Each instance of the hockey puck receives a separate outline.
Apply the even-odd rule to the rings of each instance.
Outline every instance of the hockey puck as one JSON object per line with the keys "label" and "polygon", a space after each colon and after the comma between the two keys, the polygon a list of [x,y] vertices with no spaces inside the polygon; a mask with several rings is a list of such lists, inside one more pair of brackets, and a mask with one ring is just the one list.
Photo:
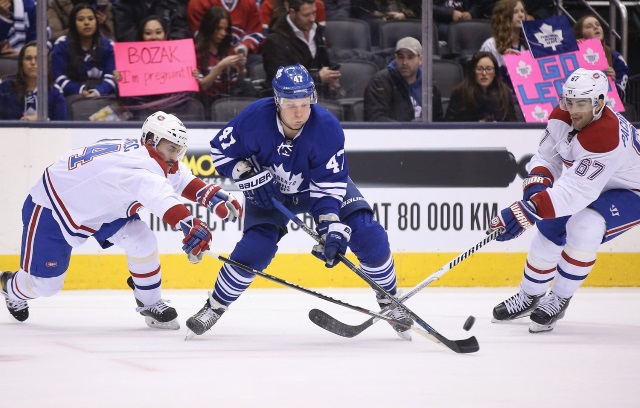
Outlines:
{"label": "hockey puck", "polygon": [[473,326],[475,322],[475,317],[473,316],[469,316],[466,320],[463,326],[463,328],[465,331],[469,331]]}

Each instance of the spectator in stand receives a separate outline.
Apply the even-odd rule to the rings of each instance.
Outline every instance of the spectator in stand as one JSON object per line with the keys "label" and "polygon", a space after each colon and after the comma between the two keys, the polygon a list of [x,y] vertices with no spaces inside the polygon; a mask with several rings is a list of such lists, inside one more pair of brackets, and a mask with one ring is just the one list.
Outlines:
{"label": "spectator in stand", "polygon": [[187,0],[115,0],[113,7],[113,14],[115,25],[115,33],[116,41],[135,41],[138,28],[142,20],[151,15],[155,15],[161,18],[167,34],[167,39],[171,40],[192,38],[193,34],[189,26],[186,16]]}
{"label": "spectator in stand", "polygon": [[17,57],[22,47],[28,42],[36,40],[36,4],[34,0],[0,0],[0,56]]}
{"label": "spectator in stand", "polygon": [[324,0],[324,4],[326,16],[327,21],[328,20],[345,19],[350,17],[351,4],[351,0]]}
{"label": "spectator in stand", "polygon": [[600,40],[609,66],[604,70],[606,74],[614,80],[621,100],[624,100],[625,92],[628,79],[629,67],[621,54],[608,46],[605,41],[605,35],[604,30],[599,20],[594,15],[586,15],[576,21],[573,27],[573,32],[576,39],[580,40],[596,38]]}
{"label": "spectator in stand", "polygon": [[[288,0],[263,0],[260,6],[260,15],[264,34],[267,35],[271,27],[279,18],[288,13]],[[316,23],[321,26],[326,25],[325,6],[322,0],[315,0],[316,8]]]}
{"label": "spectator in stand", "polygon": [[300,64],[305,67],[313,79],[319,94],[323,98],[332,99],[336,97],[340,87],[340,72],[336,69],[331,69],[332,65],[323,38],[316,23],[316,7],[315,0],[289,0],[289,11],[275,23],[272,30],[263,44],[263,58],[267,84],[271,84],[274,77],[279,67]]}
{"label": "spectator in stand", "polygon": [[231,47],[232,38],[231,33],[232,21],[230,15],[223,7],[216,6],[210,8],[202,18],[195,40],[196,55],[198,68],[196,72],[201,91],[200,98],[206,108],[214,101],[222,96],[255,96],[255,92],[252,93],[249,83],[245,81],[247,56],[243,53],[239,54]]}
{"label": "spectator in stand", "polygon": [[[364,99],[364,113],[365,121],[379,122],[384,121],[422,121],[422,46],[416,38],[406,37],[397,41],[395,59],[384,69],[376,73],[366,89]],[[443,111],[440,90],[434,85],[432,99],[432,121],[443,121]]]}
{"label": "spectator in stand", "polygon": [[232,1],[222,0],[190,0],[187,9],[187,17],[192,30],[195,32],[198,28],[204,15],[211,7],[218,6],[223,7],[229,14],[233,23],[231,31],[232,37],[231,45],[235,50],[236,54],[242,54],[245,48],[244,54],[259,54],[261,50],[261,44],[264,38],[259,10],[255,0],[236,0]]}
{"label": "spectator in stand", "polygon": [[[82,2],[81,0],[50,0],[47,7],[47,17],[51,31],[53,41],[55,41],[60,37],[68,34],[69,24],[69,16],[75,4]],[[105,37],[113,40],[115,31],[114,29],[112,13],[112,5],[110,0],[94,0],[85,2],[90,4],[95,8],[100,34]]]}
{"label": "spectator in stand", "polygon": [[466,7],[466,1],[434,0],[433,7],[433,17],[438,30],[438,40],[448,42],[449,23],[472,19],[473,17],[470,11]]}
{"label": "spectator in stand", "polygon": [[[16,75],[3,78],[0,82],[0,120],[27,120],[32,121],[37,120],[37,78],[38,74],[37,55],[37,42],[28,42],[20,51],[18,58],[18,70]],[[67,105],[61,90],[57,85],[50,83],[48,90],[48,119],[53,120],[67,120]]]}
{"label": "spectator in stand", "polygon": [[401,1],[377,0],[352,0],[351,17],[364,20],[369,24],[372,46],[379,46],[379,37],[380,25],[387,20],[403,20],[409,18],[421,18],[421,16],[416,14]]}
{"label": "spectator in stand", "polygon": [[445,117],[445,121],[464,122],[516,122],[516,115],[510,90],[502,80],[496,58],[490,52],[477,52],[467,64],[465,78],[453,91],[450,99]]}
{"label": "spectator in stand", "polygon": [[76,95],[89,98],[115,94],[116,87],[113,77],[115,66],[113,47],[113,41],[101,36],[97,28],[96,11],[87,3],[78,3],[72,10],[70,17],[69,35],[60,37],[56,42],[53,51],[51,62],[51,69],[56,82],[63,91],[65,96]]}
{"label": "spectator in stand", "polygon": [[[133,112],[137,111],[159,109],[172,110],[170,109],[182,104],[193,95],[193,92],[174,92],[167,94],[160,94],[140,96],[122,97],[119,100],[126,109]],[[164,20],[155,15],[150,15],[143,19],[138,28],[135,41],[163,41],[167,40],[167,31]],[[122,79],[120,71],[115,70],[113,74],[115,82],[119,82]],[[197,72],[193,74],[197,79]]]}
{"label": "spectator in stand", "polygon": [[503,54],[514,54],[519,55],[522,51],[529,50],[522,29],[522,21],[526,18],[526,13],[523,2],[519,0],[500,0],[494,7],[491,19],[491,23],[493,36],[486,40],[481,47],[479,51],[484,51],[491,52],[498,62],[502,76],[507,84],[512,87],[510,78],[504,62]]}

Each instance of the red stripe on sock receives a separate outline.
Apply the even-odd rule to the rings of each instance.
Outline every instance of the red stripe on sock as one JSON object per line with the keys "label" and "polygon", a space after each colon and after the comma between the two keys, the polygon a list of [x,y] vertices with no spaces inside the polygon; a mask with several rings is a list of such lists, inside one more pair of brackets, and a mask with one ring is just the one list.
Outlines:
{"label": "red stripe on sock", "polygon": [[573,265],[580,267],[588,267],[594,265],[595,262],[595,258],[593,261],[585,262],[579,261],[568,256],[564,250],[562,253],[562,258],[570,264]]}
{"label": "red stripe on sock", "polygon": [[531,265],[527,259],[526,265],[529,269],[539,274],[548,274],[553,272],[556,271],[556,267],[554,267],[548,270],[541,270],[536,268],[532,266]]}
{"label": "red stripe on sock", "polygon": [[155,270],[151,272],[142,274],[138,273],[135,273],[130,271],[131,276],[135,278],[147,278],[156,275],[160,272],[160,266],[157,266],[159,267]]}

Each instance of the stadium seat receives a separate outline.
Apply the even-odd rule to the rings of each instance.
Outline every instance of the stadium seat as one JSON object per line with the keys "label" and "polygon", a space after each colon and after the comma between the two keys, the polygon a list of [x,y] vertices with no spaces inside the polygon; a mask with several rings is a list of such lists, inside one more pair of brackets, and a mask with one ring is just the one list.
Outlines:
{"label": "stadium seat", "polygon": [[379,71],[378,67],[375,63],[367,61],[345,61],[340,63],[340,70],[341,75],[340,79],[341,89],[343,92],[340,98],[363,98],[366,89],[373,76]]}
{"label": "stadium seat", "polygon": [[479,19],[475,20],[466,20],[454,22],[449,25],[448,42],[448,47],[450,54],[446,57],[455,59],[459,62],[464,63],[470,59],[480,48],[486,39],[492,37],[492,28],[489,20],[484,20]]}
{"label": "stadium seat", "polygon": [[198,99],[192,98],[188,98],[183,102],[175,106],[168,106],[160,108],[156,107],[155,108],[138,110],[135,113],[135,120],[143,121],[151,114],[159,110],[176,115],[181,120],[186,122],[189,121],[205,121],[205,113],[203,104]]}
{"label": "stadium seat", "polygon": [[344,119],[344,115],[342,107],[339,102],[328,100],[320,100],[319,99],[318,104],[331,112],[335,116],[336,116],[339,121],[343,121]]}
{"label": "stadium seat", "polygon": [[462,65],[456,61],[441,59],[432,61],[433,84],[440,90],[443,102],[448,101],[454,88],[464,79],[464,71]]}
{"label": "stadium seat", "polygon": [[13,75],[17,73],[18,65],[17,59],[11,58],[0,57],[0,80],[5,76],[9,75]]}
{"label": "stadium seat", "polygon": [[359,122],[364,122],[364,100],[359,100],[361,101],[357,101],[351,105],[352,111],[352,121]]}
{"label": "stadium seat", "polygon": [[248,105],[257,100],[256,98],[240,97],[229,97],[219,99],[213,102],[211,106],[211,121],[218,122],[228,122],[248,106]]}
{"label": "stadium seat", "polygon": [[328,20],[324,31],[327,46],[333,50],[348,49],[358,49],[367,51],[371,51],[371,41],[369,25],[365,21],[358,19],[340,19],[338,20]]}
{"label": "stadium seat", "polygon": [[[73,121],[89,121],[91,116],[102,110],[104,108],[117,103],[117,99],[113,96],[109,96],[93,98],[85,98],[73,96],[66,98],[68,105],[69,119]],[[107,120],[108,112],[105,111],[102,120],[96,118],[95,120],[100,121]]]}

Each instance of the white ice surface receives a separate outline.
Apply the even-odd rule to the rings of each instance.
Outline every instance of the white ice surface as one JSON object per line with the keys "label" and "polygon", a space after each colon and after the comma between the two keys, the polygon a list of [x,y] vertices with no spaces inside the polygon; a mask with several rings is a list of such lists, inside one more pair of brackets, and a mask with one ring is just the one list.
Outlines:
{"label": "white ice surface", "polygon": [[[64,291],[53,297],[30,302],[31,317],[24,323],[15,322],[4,309],[0,310],[0,407],[155,407],[469,407],[640,407],[637,391],[640,354],[640,289],[579,289],[566,314],[552,333],[530,334],[525,319],[511,324],[491,324],[490,317],[493,306],[514,293],[515,288],[487,289],[427,288],[406,304],[442,334],[454,340],[476,335],[480,344],[479,353],[459,355],[414,334],[413,342],[401,341],[383,321],[353,339],[346,339],[322,330],[308,320],[307,311],[317,307],[352,325],[367,320],[367,316],[286,288],[282,289],[249,289],[229,310],[211,331],[185,342],[186,318],[201,308],[207,296],[203,290],[164,290],[163,297],[171,299],[183,328],[176,332],[148,328],[134,309],[134,299],[129,291]],[[323,293],[376,311],[377,307],[371,290],[321,289]],[[468,314],[478,319],[469,333],[461,329]]]}

